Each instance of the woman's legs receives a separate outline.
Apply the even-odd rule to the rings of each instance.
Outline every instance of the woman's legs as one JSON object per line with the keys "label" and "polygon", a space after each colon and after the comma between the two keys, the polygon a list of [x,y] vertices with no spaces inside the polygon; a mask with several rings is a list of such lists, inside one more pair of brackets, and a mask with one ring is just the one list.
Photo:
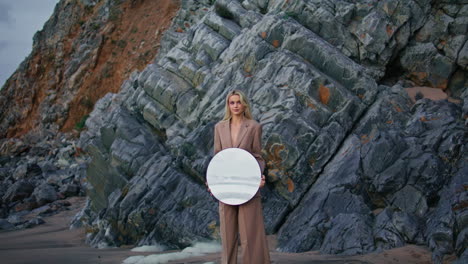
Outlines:
{"label": "woman's legs", "polygon": [[233,206],[229,205],[219,202],[220,229],[221,233],[222,245],[222,264],[237,264],[238,240],[238,206]]}
{"label": "woman's legs", "polygon": [[270,263],[270,257],[266,237],[260,196],[256,196],[248,202],[239,206],[238,218],[239,224],[239,230],[242,249],[243,251],[242,264],[259,264]]}

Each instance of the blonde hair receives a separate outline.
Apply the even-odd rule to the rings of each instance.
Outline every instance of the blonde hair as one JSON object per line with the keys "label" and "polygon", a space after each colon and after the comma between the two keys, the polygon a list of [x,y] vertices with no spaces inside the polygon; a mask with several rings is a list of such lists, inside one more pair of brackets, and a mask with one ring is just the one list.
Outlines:
{"label": "blonde hair", "polygon": [[232,118],[232,116],[231,112],[229,108],[229,98],[234,95],[238,95],[240,99],[240,101],[244,107],[244,117],[248,119],[253,119],[251,112],[250,104],[249,103],[247,98],[243,92],[239,90],[232,90],[227,94],[225,102],[225,114],[223,120],[228,120]]}

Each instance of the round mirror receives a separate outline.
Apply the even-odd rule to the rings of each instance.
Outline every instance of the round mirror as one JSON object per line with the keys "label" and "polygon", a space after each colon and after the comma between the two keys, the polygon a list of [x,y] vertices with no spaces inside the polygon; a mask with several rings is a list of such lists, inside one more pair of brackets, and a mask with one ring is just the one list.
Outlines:
{"label": "round mirror", "polygon": [[217,153],[210,162],[207,169],[207,183],[214,197],[225,204],[234,205],[240,205],[250,200],[256,193],[258,191],[261,179],[261,172],[260,167],[257,161],[248,151],[238,148],[228,148]]}

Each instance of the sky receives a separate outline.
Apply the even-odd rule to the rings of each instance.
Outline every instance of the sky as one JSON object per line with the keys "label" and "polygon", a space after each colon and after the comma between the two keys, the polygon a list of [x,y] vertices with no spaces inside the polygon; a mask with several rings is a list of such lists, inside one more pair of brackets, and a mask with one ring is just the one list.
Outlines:
{"label": "sky", "polygon": [[3,87],[4,83],[13,73],[24,59],[29,55],[32,50],[32,38],[37,31],[42,29],[44,24],[52,14],[56,4],[60,0],[0,0],[0,87]]}

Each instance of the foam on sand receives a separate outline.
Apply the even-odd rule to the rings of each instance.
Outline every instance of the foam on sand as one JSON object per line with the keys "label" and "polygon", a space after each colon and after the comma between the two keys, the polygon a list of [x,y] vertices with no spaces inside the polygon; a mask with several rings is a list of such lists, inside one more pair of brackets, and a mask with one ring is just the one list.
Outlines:
{"label": "foam on sand", "polygon": [[221,244],[213,242],[208,243],[204,242],[198,242],[192,246],[184,249],[180,252],[169,253],[163,254],[157,254],[145,256],[133,256],[128,258],[123,261],[123,264],[153,264],[166,263],[170,261],[183,259],[193,257],[202,256],[206,254],[215,253],[221,251]]}
{"label": "foam on sand", "polygon": [[166,250],[166,248],[160,245],[154,245],[150,246],[145,246],[137,247],[130,250],[133,252],[161,252],[165,250]]}

